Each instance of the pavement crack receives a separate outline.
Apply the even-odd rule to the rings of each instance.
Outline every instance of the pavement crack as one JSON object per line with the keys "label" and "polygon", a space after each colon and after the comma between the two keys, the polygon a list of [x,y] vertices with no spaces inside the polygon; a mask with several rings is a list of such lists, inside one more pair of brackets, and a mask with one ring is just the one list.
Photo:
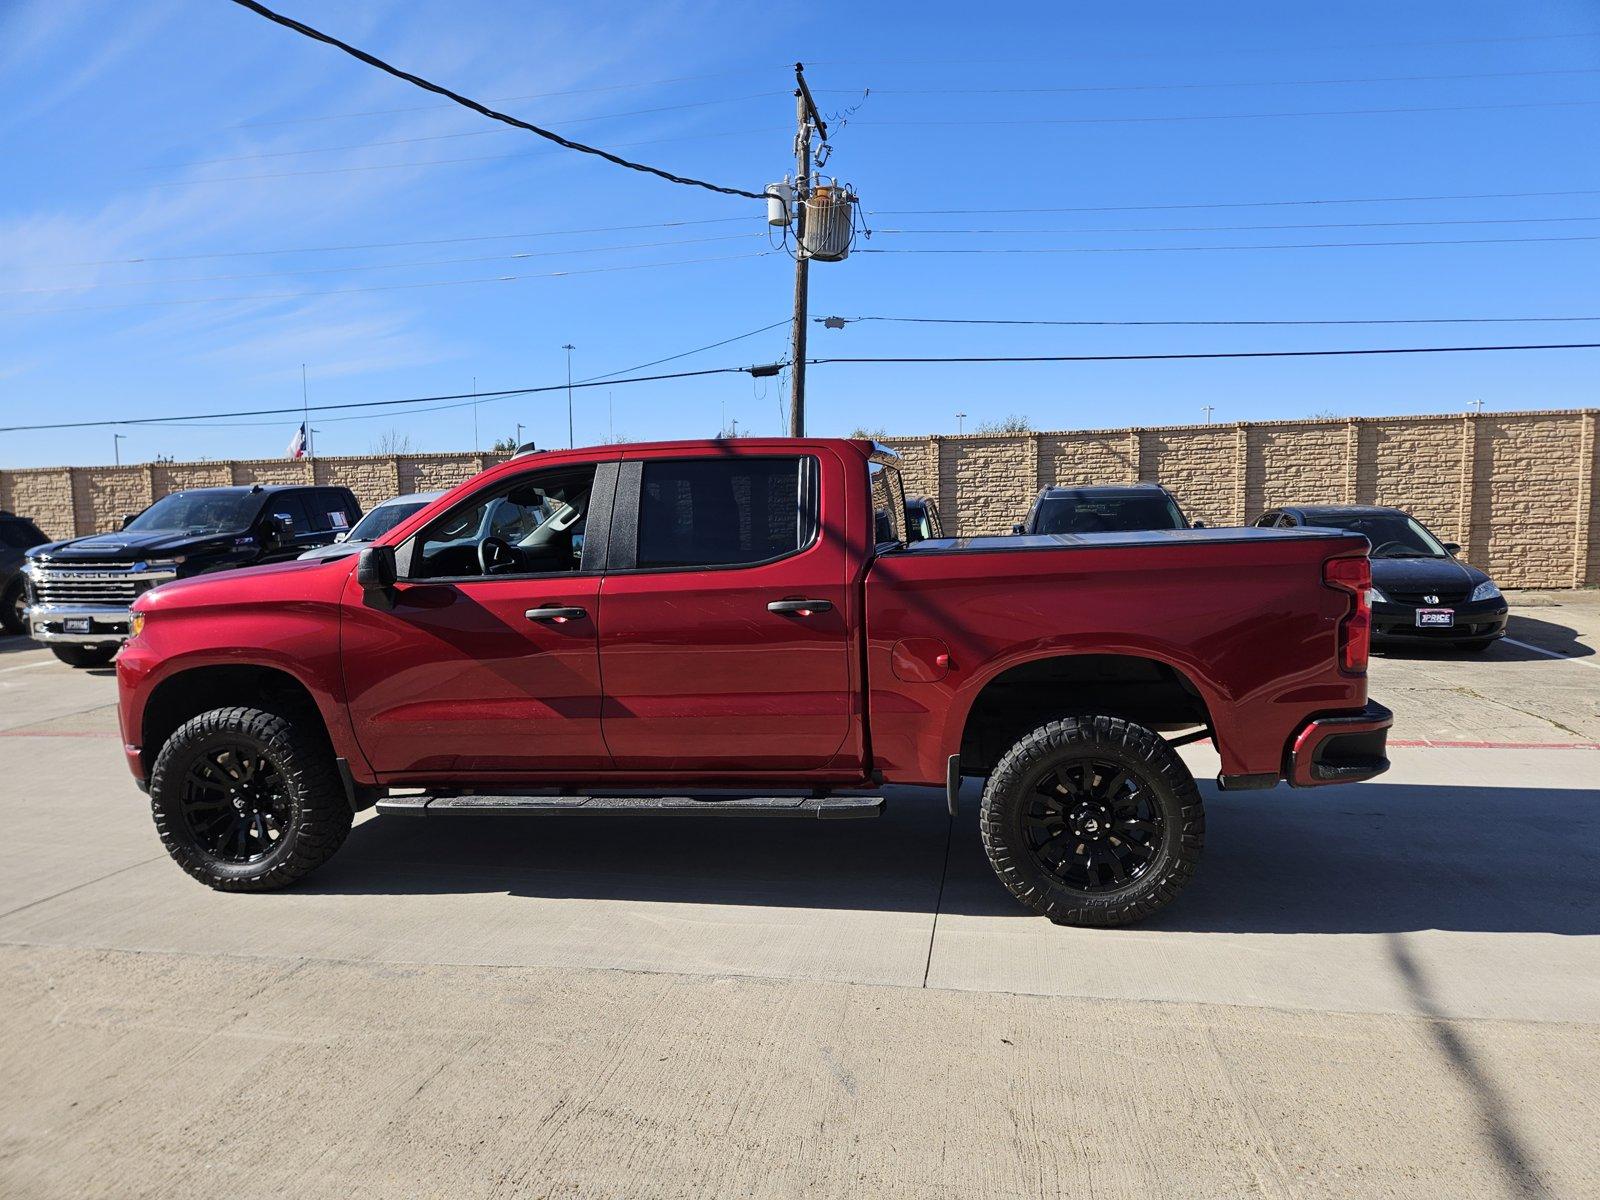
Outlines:
{"label": "pavement crack", "polygon": [[955,817],[947,817],[947,836],[939,884],[930,931],[924,972],[921,987],[927,989],[939,918],[942,908],[942,899],[948,877],[951,851],[953,844]]}

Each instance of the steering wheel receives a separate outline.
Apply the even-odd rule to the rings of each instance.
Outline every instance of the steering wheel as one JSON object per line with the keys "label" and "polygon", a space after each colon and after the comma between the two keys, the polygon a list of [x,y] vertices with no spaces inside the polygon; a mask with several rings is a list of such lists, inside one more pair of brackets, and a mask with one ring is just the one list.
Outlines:
{"label": "steering wheel", "polygon": [[1382,556],[1383,552],[1391,547],[1396,547],[1402,549],[1409,549],[1410,547],[1404,542],[1397,540],[1391,540],[1381,544],[1372,550],[1371,556],[1374,557]]}
{"label": "steering wheel", "polygon": [[498,569],[508,568],[515,565],[516,559],[513,550],[505,540],[492,536],[487,536],[481,540],[478,546],[478,557],[482,574],[489,575],[496,573]]}

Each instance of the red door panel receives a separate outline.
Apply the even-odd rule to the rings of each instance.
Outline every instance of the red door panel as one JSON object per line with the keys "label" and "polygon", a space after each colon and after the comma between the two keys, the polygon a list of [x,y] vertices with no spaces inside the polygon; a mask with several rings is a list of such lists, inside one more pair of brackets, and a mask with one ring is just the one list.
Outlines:
{"label": "red door panel", "polygon": [[[835,456],[818,456],[820,512],[808,547],[773,561],[747,566],[627,569],[634,530],[612,533],[612,564],[604,581],[601,651],[605,698],[603,724],[606,742],[619,769],[750,773],[814,769],[832,764],[849,738],[855,716],[847,556],[837,531],[843,528],[845,493],[841,464]],[[750,515],[706,504],[704,493],[695,492],[695,519],[750,523]],[[632,505],[640,489],[619,485],[618,524],[640,520]],[[775,454],[772,446],[719,447],[719,459]],[[804,612],[773,612],[768,604],[802,598],[824,602]],[[682,451],[652,456],[682,460]]]}
{"label": "red door panel", "polygon": [[[343,605],[342,648],[351,715],[364,754],[380,774],[493,771],[599,770],[611,765],[601,733],[598,640],[600,589],[598,576],[399,583],[391,608],[366,595],[351,575]],[[529,621],[527,610],[558,606],[584,609],[584,616],[555,621]]]}

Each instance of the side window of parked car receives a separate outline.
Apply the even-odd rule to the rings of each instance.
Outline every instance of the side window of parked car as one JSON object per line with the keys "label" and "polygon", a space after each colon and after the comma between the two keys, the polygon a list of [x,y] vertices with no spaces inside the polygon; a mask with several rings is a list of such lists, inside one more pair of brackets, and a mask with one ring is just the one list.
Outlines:
{"label": "side window of parked car", "polygon": [[279,518],[285,525],[284,535],[286,539],[294,539],[306,536],[313,528],[299,494],[294,492],[283,492],[275,495],[268,501],[267,512]]}
{"label": "side window of parked car", "polygon": [[320,489],[301,494],[307,514],[310,528],[314,532],[335,534],[348,531],[358,518],[350,498],[338,489]]}
{"label": "side window of parked car", "polygon": [[777,559],[803,548],[815,534],[815,500],[804,485],[815,460],[790,457],[651,460],[642,465],[638,524],[637,565],[641,568],[750,565]]}

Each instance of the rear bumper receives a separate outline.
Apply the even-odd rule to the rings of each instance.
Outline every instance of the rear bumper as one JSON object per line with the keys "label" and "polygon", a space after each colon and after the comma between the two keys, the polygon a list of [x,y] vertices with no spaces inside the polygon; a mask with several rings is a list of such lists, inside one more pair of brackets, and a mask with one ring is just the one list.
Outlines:
{"label": "rear bumper", "polygon": [[1290,786],[1305,787],[1364,781],[1382,773],[1390,766],[1386,753],[1387,734],[1393,720],[1392,711],[1373,701],[1369,701],[1361,713],[1339,714],[1316,718],[1307,723],[1295,737],[1288,755],[1286,774]]}

